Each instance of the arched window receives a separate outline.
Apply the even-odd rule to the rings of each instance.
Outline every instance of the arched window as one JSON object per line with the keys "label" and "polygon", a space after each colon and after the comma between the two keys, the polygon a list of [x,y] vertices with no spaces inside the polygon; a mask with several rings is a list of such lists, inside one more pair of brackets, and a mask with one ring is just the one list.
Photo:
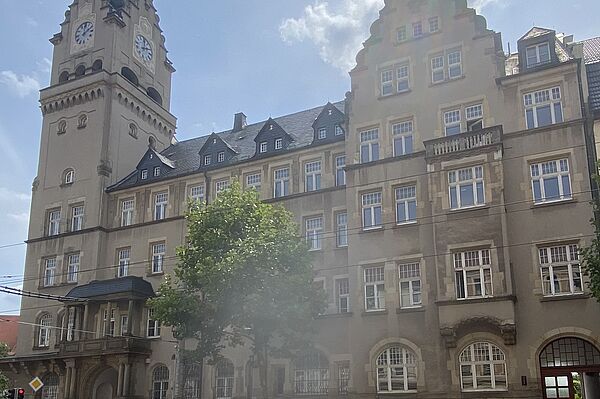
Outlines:
{"label": "arched window", "polygon": [[216,389],[216,399],[229,399],[233,397],[234,373],[234,367],[232,362],[226,359],[224,359],[217,364],[216,369],[216,379],[215,383]]}
{"label": "arched window", "polygon": [[147,93],[150,98],[160,105],[162,105],[163,101],[161,96],[157,90],[151,87],[150,86],[147,90]]}
{"label": "arched window", "polygon": [[81,77],[85,75],[86,69],[85,65],[80,65],[76,68],[75,72],[75,76],[77,77]]}
{"label": "arched window", "polygon": [[600,351],[590,343],[581,339],[572,337],[568,337],[559,339],[547,345],[540,355],[540,365],[543,368],[582,366],[600,366]]}
{"label": "arched window", "polygon": [[53,320],[51,314],[43,314],[38,320],[38,337],[37,346],[41,348],[47,348],[50,346],[51,330]]}
{"label": "arched window", "polygon": [[44,386],[43,386],[41,394],[41,399],[58,399],[59,377],[54,373],[48,373],[43,379]]}
{"label": "arched window", "polygon": [[59,79],[59,83],[63,83],[68,81],[70,76],[69,72],[68,71],[64,71],[60,74]]}
{"label": "arched window", "polygon": [[163,365],[156,367],[153,372],[152,381],[152,399],[166,399],[168,390],[169,380],[169,371],[167,367]]}
{"label": "arched window", "polygon": [[507,376],[505,356],[504,352],[497,346],[488,342],[477,342],[466,347],[460,355],[460,365],[461,385],[463,391],[472,391],[507,390]]}
{"label": "arched window", "polygon": [[200,399],[201,391],[201,384],[202,368],[200,364],[191,364],[186,367],[186,372],[185,376],[183,398],[186,399]]}
{"label": "arched window", "polygon": [[319,351],[313,350],[301,355],[294,362],[295,369],[294,380],[295,394],[320,395],[327,395],[329,386],[329,364],[327,358]]}
{"label": "arched window", "polygon": [[121,71],[122,76],[136,86],[140,85],[139,84],[139,81],[137,76],[131,69],[127,67],[123,67]]}
{"label": "arched window", "polygon": [[392,392],[408,392],[417,390],[417,357],[410,349],[398,346],[394,346],[387,349],[381,353],[377,359],[377,390],[379,393]]}
{"label": "arched window", "polygon": [[65,185],[69,185],[74,183],[75,177],[75,171],[72,169],[67,169],[64,173],[63,182]]}
{"label": "arched window", "polygon": [[96,60],[92,65],[92,72],[97,72],[103,69],[103,61],[101,60]]}

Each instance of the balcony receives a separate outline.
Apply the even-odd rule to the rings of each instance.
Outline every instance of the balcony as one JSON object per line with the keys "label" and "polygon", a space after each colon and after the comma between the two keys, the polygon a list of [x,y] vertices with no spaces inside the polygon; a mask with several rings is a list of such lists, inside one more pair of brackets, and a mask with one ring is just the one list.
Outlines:
{"label": "balcony", "polygon": [[71,342],[62,342],[59,346],[59,355],[62,357],[75,357],[101,355],[116,354],[127,354],[131,353],[142,354],[151,354],[150,341],[147,339],[132,337],[106,337],[100,339],[86,340]]}
{"label": "balcony", "polygon": [[501,125],[483,129],[431,140],[425,142],[426,154],[427,158],[437,157],[492,146],[498,145],[502,143],[503,130]]}

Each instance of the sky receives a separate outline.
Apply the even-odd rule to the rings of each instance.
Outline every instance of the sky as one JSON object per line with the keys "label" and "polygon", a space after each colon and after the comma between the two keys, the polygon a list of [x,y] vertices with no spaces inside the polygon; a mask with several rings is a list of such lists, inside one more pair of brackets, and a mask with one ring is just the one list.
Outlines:
{"label": "sky", "polygon": [[[178,71],[174,74],[171,111],[178,119],[177,139],[182,140],[230,129],[236,112],[244,112],[252,123],[343,99],[351,84],[347,72],[354,64],[354,56],[368,36],[369,28],[383,4],[383,0],[240,0],[214,1],[182,0],[155,0],[170,57]],[[38,90],[48,85],[52,47],[48,40],[57,31],[71,0],[34,0],[22,1],[0,0],[2,11],[0,15],[0,114],[0,156],[5,166],[0,168],[0,251],[3,261],[0,267],[0,285],[19,286],[18,279],[7,277],[23,275],[25,245],[8,246],[26,240],[32,183],[36,176],[41,124]],[[596,0],[572,0],[568,2],[553,0],[469,0],[469,4],[486,17],[489,28],[502,33],[505,52],[509,41],[514,51],[517,39],[535,25],[574,35],[576,41],[600,35],[597,17],[600,13],[600,2]],[[19,307],[18,297],[0,293],[0,314],[16,313]]]}

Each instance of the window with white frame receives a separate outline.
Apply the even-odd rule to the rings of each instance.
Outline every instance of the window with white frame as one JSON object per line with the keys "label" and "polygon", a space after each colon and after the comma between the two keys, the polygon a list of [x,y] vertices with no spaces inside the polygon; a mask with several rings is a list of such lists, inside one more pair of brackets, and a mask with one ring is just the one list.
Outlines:
{"label": "window with white frame", "polygon": [[533,164],[530,167],[531,171],[532,187],[534,203],[537,204],[572,199],[572,195],[571,182],[570,177],[569,164],[567,159],[562,159],[558,160],[554,160]]}
{"label": "window with white frame", "polygon": [[135,200],[133,199],[126,199],[121,202],[121,227],[129,226],[133,224]]}
{"label": "window with white frame", "polygon": [[141,178],[142,180],[146,180],[148,177],[148,171],[149,170],[145,169],[141,171]]}
{"label": "window with white frame", "polygon": [[75,311],[71,311],[69,312],[68,313],[68,317],[66,317],[67,325],[66,338],[68,342],[72,342],[74,340],[75,336],[75,329],[76,315]]}
{"label": "window with white frame", "polygon": [[541,269],[541,273],[543,292],[544,296],[555,296],[579,294],[583,293],[582,274],[579,256],[579,250],[578,246],[574,244],[549,247],[539,248],[539,260]]}
{"label": "window with white frame", "polygon": [[120,336],[125,336],[129,334],[128,329],[128,323],[129,317],[126,315],[121,315],[120,322]]}
{"label": "window with white frame", "polygon": [[305,163],[305,192],[316,191],[321,188],[321,161],[314,161]]}
{"label": "window with white frame", "polygon": [[268,143],[266,142],[261,142],[259,146],[259,152],[262,153],[266,153],[268,149]]}
{"label": "window with white frame", "polygon": [[290,177],[289,168],[281,168],[283,169],[278,169],[274,171],[274,197],[279,198],[290,194]]}
{"label": "window with white frame", "polygon": [[450,204],[451,209],[459,209],[477,206],[485,204],[483,166],[477,166],[448,172]]}
{"label": "window with white frame", "polygon": [[261,188],[262,176],[260,172],[256,173],[253,173],[246,176],[246,187],[249,189],[254,189],[259,192],[260,192]]}
{"label": "window with white frame", "polygon": [[150,308],[149,310],[148,308],[147,319],[147,337],[150,338],[156,338],[161,336],[161,325],[160,321],[156,320],[154,314],[154,310]]}
{"label": "window with white frame", "polygon": [[120,278],[125,277],[129,275],[129,269],[131,253],[131,248],[124,248],[119,250],[118,251],[118,267],[117,276]]}
{"label": "window with white frame", "polygon": [[462,76],[462,54],[460,50],[450,51],[447,55],[448,65],[448,75],[449,79],[454,79],[458,78]]}
{"label": "window with white frame", "polygon": [[432,33],[437,32],[439,29],[439,18],[437,17],[433,17],[429,18],[429,32]]}
{"label": "window with white frame", "polygon": [[436,56],[431,59],[432,84],[433,83],[437,83],[445,81],[445,68],[444,55]]}
{"label": "window with white frame", "polygon": [[281,150],[283,147],[283,139],[281,138],[277,138],[274,143],[274,146],[275,150]]}
{"label": "window with white frame", "polygon": [[413,120],[407,120],[392,125],[393,141],[394,156],[400,156],[407,155],[413,153]]}
{"label": "window with white frame", "polygon": [[364,269],[365,293],[365,311],[377,311],[385,309],[385,289],[384,266],[374,267]]}
{"label": "window with white frame", "polygon": [[[108,309],[104,309],[103,312],[103,323],[102,328],[103,336],[109,336],[113,337],[115,335],[116,327],[116,310],[117,309],[113,308],[110,311],[110,319],[108,319]],[[108,322],[108,331],[106,330],[107,324]]]}
{"label": "window with white frame", "polygon": [[50,341],[52,324],[53,320],[52,316],[48,314],[43,314],[38,320],[38,335],[37,346],[41,348],[46,348],[50,346]]}
{"label": "window with white frame", "polygon": [[155,205],[154,220],[162,220],[166,218],[166,214],[168,202],[168,194],[169,193],[165,192],[155,194]]}
{"label": "window with white frame", "polygon": [[382,228],[382,192],[373,192],[375,193],[362,194],[362,211],[363,229],[367,230],[369,229]]}
{"label": "window with white frame", "polygon": [[59,391],[59,377],[55,373],[51,373],[46,375],[43,379],[43,386],[41,392],[41,399],[58,399]]}
{"label": "window with white frame", "polygon": [[318,131],[318,139],[326,139],[327,137],[327,128],[320,128]]}
{"label": "window with white frame", "polygon": [[423,28],[422,23],[421,21],[417,21],[412,24],[413,30],[413,37],[417,38],[423,35]]}
{"label": "window with white frame", "polygon": [[341,212],[336,214],[336,243],[337,247],[348,247],[348,221],[347,212]]}
{"label": "window with white frame", "polygon": [[314,350],[310,350],[298,356],[294,361],[294,392],[298,395],[313,395],[320,396],[327,395],[329,391],[329,382],[330,376],[329,363],[326,357],[318,351]]}
{"label": "window with white frame", "polygon": [[337,312],[341,314],[348,313],[350,310],[350,297],[349,278],[340,278],[335,280],[336,300]]}
{"label": "window with white frame", "polygon": [[466,131],[474,131],[483,129],[483,108],[482,104],[478,104],[474,105],[465,107],[465,112],[467,128]]}
{"label": "window with white frame", "polygon": [[416,186],[412,185],[410,186],[404,186],[395,189],[396,207],[396,222],[400,224],[416,222],[417,218],[416,212],[417,210]]}
{"label": "window with white frame", "polygon": [[48,235],[51,236],[59,235],[60,233],[61,211],[60,209],[56,209],[48,212]]}
{"label": "window with white frame", "polygon": [[71,232],[75,232],[79,231],[83,229],[84,221],[84,206],[82,205],[76,205],[78,206],[73,206],[71,209]]}
{"label": "window with white frame", "polygon": [[346,163],[346,159],[345,155],[335,156],[335,169],[336,173],[335,178],[335,182],[336,186],[341,186],[346,185],[346,174],[345,169]]}
{"label": "window with white frame", "polygon": [[217,155],[217,162],[220,163],[221,163],[225,161],[225,152],[219,152]]}
{"label": "window with white frame", "polygon": [[376,360],[377,372],[377,393],[414,392],[417,390],[417,358],[413,351],[407,348],[399,346],[395,346],[387,349],[380,354]]}
{"label": "window with white frame", "polygon": [[507,390],[507,375],[505,354],[500,348],[495,345],[488,342],[476,342],[465,348],[459,357],[461,381],[461,387],[463,391],[480,391],[503,390]]}
{"label": "window with white frame", "polygon": [[166,252],[166,243],[158,243],[152,245],[152,268],[151,270],[152,274],[157,274],[163,272],[164,261]]}
{"label": "window with white frame", "polygon": [[226,359],[222,359],[216,366],[215,378],[216,394],[216,399],[230,399],[233,397],[234,375],[234,366],[232,362]]}
{"label": "window with white frame", "polygon": [[338,136],[344,135],[344,130],[341,125],[335,125],[335,135]]}
{"label": "window with white frame", "polygon": [[445,132],[446,136],[456,135],[461,133],[461,113],[460,109],[455,109],[457,110],[452,110],[444,112],[444,122]]}
{"label": "window with white frame", "polygon": [[204,156],[204,165],[207,166],[211,164],[212,160],[212,155],[210,154],[208,154]]}
{"label": "window with white frame", "polygon": [[153,172],[153,176],[156,177],[160,176],[161,172],[161,170],[160,166],[156,166],[158,167],[155,167]]}
{"label": "window with white frame", "polygon": [[50,287],[55,285],[56,276],[57,268],[57,260],[54,256],[53,258],[48,258],[44,260],[43,287]]}
{"label": "window with white frame", "polygon": [[561,91],[560,87],[555,87],[525,94],[524,99],[527,127],[528,129],[546,126],[563,122],[563,114],[561,98]]}
{"label": "window with white frame", "polygon": [[407,40],[407,31],[406,26],[403,26],[397,29],[397,40],[398,42],[402,42]]}
{"label": "window with white frame", "polygon": [[68,266],[67,269],[67,283],[76,283],[78,280],[78,276],[80,268],[80,254],[72,254],[68,256],[67,261]]}
{"label": "window with white frame", "polygon": [[379,160],[379,132],[378,128],[374,128],[376,129],[372,129],[360,132],[360,157],[361,163],[366,163],[375,161]]}
{"label": "window with white frame", "polygon": [[313,251],[322,249],[323,229],[323,217],[307,218],[305,222],[306,230],[306,238],[309,248],[309,250]]}
{"label": "window with white frame", "polygon": [[396,72],[396,88],[398,93],[404,92],[409,90],[410,86],[409,81],[409,64],[405,64],[397,67]]}
{"label": "window with white frame", "polygon": [[195,185],[197,186],[192,186],[190,189],[190,198],[191,200],[196,202],[200,202],[204,201],[205,195],[205,186],[203,185]]}
{"label": "window with white frame", "polygon": [[489,297],[493,295],[491,262],[489,249],[475,250],[453,253],[455,276],[456,294],[458,299],[467,299]]}
{"label": "window with white frame", "polygon": [[394,93],[394,74],[393,70],[386,70],[381,72],[381,95],[384,96],[390,95]]}
{"label": "window with white frame", "polygon": [[536,45],[528,46],[526,49],[527,67],[530,68],[540,65],[545,64],[550,62],[550,48],[548,42],[544,42]]}
{"label": "window with white frame", "polygon": [[75,174],[74,170],[70,169],[65,172],[64,179],[64,184],[66,185],[74,184]]}
{"label": "window with white frame", "polygon": [[337,362],[338,376],[338,394],[344,396],[348,394],[350,383],[351,370],[350,366],[350,362]]}
{"label": "window with white frame", "polygon": [[152,399],[167,399],[168,394],[169,390],[169,370],[166,366],[162,365],[156,367],[153,372],[152,377]]}
{"label": "window with white frame", "polygon": [[215,192],[216,196],[217,196],[230,187],[230,180],[228,179],[223,179],[225,180],[220,180],[215,182]]}
{"label": "window with white frame", "polygon": [[408,308],[421,306],[422,302],[422,290],[420,266],[419,262],[418,263],[404,264],[398,266],[399,274],[399,280],[400,296],[401,308]]}

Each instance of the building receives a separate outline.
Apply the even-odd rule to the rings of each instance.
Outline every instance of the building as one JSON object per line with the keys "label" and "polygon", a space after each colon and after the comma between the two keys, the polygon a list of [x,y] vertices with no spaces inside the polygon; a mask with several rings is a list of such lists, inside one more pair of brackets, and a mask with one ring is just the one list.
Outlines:
{"label": "building", "polygon": [[261,398],[249,348],[226,349],[226,360],[216,365],[178,367],[176,344],[169,329],[161,327],[145,304],[175,263],[175,248],[185,242],[184,212],[188,198],[210,201],[235,178],[245,187],[258,190],[264,200],[293,210],[314,251],[315,280],[327,291],[329,307],[318,323],[315,350],[292,359],[270,359],[270,397],[444,398],[574,398],[575,381],[582,380],[587,399],[598,397],[600,382],[600,306],[587,292],[577,250],[591,238],[591,170],[595,153],[582,44],[548,29],[534,27],[519,40],[517,54],[505,56],[499,35],[462,0],[387,0],[351,72],[351,90],[345,100],[249,125],[244,114],[236,114],[232,130],[181,142],[175,141],[176,119],[169,111],[172,68],[152,0],[74,0],[53,43],[55,47],[51,85],[40,93],[43,122],[39,172],[34,184],[24,290],[57,296],[62,302],[23,297],[21,319],[34,325],[21,325],[16,357],[0,362],[18,384],[38,375],[45,383],[42,398]]}
{"label": "building", "polygon": [[16,348],[18,336],[18,330],[19,316],[9,315],[4,316],[0,314],[0,343],[6,344],[8,348],[8,355],[12,356],[15,355]]}

